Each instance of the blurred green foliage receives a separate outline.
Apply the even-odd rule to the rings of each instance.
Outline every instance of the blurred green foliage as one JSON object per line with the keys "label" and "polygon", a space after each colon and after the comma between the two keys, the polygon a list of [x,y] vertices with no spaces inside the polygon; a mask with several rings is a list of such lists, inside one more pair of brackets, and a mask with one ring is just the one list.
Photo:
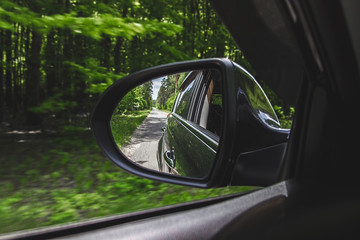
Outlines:
{"label": "blurred green foliage", "polygon": [[[165,22],[161,22],[156,20],[144,20],[132,18],[119,17],[119,13],[113,10],[111,13],[101,13],[101,8],[97,7],[95,1],[85,4],[78,1],[73,1],[75,7],[77,4],[79,7],[72,9],[73,11],[69,13],[64,12],[58,13],[61,9],[53,9],[57,5],[54,1],[48,0],[48,4],[42,1],[35,1],[27,3],[22,1],[15,1],[2,0],[0,7],[0,28],[12,31],[14,30],[14,23],[24,26],[31,26],[34,30],[43,34],[47,34],[54,29],[67,29],[76,34],[82,35],[97,40],[102,39],[104,34],[113,37],[122,37],[131,40],[135,35],[144,34],[153,35],[158,31],[166,36],[170,36],[175,33],[181,30],[181,26]],[[82,15],[89,15],[85,17],[79,16],[79,11]],[[35,10],[36,7],[41,7],[42,9]],[[108,10],[112,7],[109,3]],[[48,15],[50,13],[56,13],[58,14]],[[47,5],[52,2],[54,5]],[[84,14],[84,9],[88,13]]]}
{"label": "blurred green foliage", "polygon": [[117,106],[114,113],[117,114],[124,114],[128,112],[133,112],[133,110],[138,110],[151,109],[152,107],[152,82],[150,81],[134,88],[123,97]]}
{"label": "blurred green foliage", "polygon": [[7,161],[1,156],[0,161],[4,163],[0,171],[1,178],[0,197],[0,233],[51,225],[128,212],[157,207],[232,193],[253,189],[249,187],[238,187],[204,190],[156,182],[131,175],[121,170],[117,167],[102,154],[92,137],[89,130],[73,126],[64,127],[63,133],[55,138],[46,138],[39,136],[33,136],[19,142],[9,141],[3,141],[0,150],[5,152]]}
{"label": "blurred green foliage", "polygon": [[185,79],[189,72],[182,72],[184,73],[180,73],[169,75],[167,76],[162,79],[160,88],[156,100],[157,104],[157,108],[169,111],[171,110],[175,101],[176,97],[177,94],[181,85]]}
{"label": "blurred green foliage", "polygon": [[[0,119],[0,182],[0,233],[44,226],[133,211],[252,189],[244,187],[204,190],[164,184],[132,176],[118,169],[100,152],[88,128],[90,113],[101,93],[114,82],[135,71],[161,64],[184,60],[213,57],[227,57],[239,63],[254,74],[250,65],[239,50],[207,1],[177,0],[137,0],[133,1],[105,0],[88,1],[76,0],[0,0]],[[124,125],[112,125],[113,131],[120,142],[125,143],[135,128],[145,117],[148,109],[152,107],[151,91],[152,86],[150,82],[146,87],[138,87],[129,93],[116,110],[114,118],[121,118]],[[174,76],[163,80],[161,100],[156,101],[160,108],[171,110],[178,89],[182,81]],[[292,112],[285,104],[274,102],[279,107],[275,109],[289,125]],[[140,111],[134,112],[134,104]],[[35,131],[25,130],[42,129]]]}
{"label": "blurred green foliage", "polygon": [[290,129],[292,125],[295,112],[295,108],[290,106],[287,107],[287,112],[284,111],[282,106],[275,105],[274,108],[274,109],[277,114],[279,120],[281,124],[281,127],[284,128]]}

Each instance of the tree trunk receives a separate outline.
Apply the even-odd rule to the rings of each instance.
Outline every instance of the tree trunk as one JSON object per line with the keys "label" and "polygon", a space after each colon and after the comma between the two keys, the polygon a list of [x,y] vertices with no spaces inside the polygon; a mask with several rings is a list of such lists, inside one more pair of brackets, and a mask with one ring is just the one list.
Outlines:
{"label": "tree trunk", "polygon": [[3,48],[4,50],[3,41],[3,31],[0,30],[0,123],[4,121],[4,85],[3,62]]}
{"label": "tree trunk", "polygon": [[5,40],[6,58],[5,85],[5,105],[10,109],[12,109],[13,97],[12,90],[13,92],[12,83],[12,70],[11,72],[12,64],[12,35],[11,31],[6,31],[5,36]]}
{"label": "tree trunk", "polygon": [[[74,78],[75,90],[74,94],[75,94],[73,99],[76,101],[77,105],[76,109],[74,109],[76,114],[77,113],[82,112],[87,102],[85,90],[86,88],[86,84],[85,80],[86,76],[83,73],[76,71],[74,73]],[[75,48],[74,47],[75,55],[76,59],[75,60],[77,64],[81,65],[85,65],[86,53],[85,51],[86,47],[85,48],[86,37],[82,36],[74,36],[74,40]]]}
{"label": "tree trunk", "polygon": [[[64,29],[66,30],[63,30],[63,62],[69,61],[73,61],[73,34],[68,29]],[[71,94],[71,82],[72,78],[69,66],[65,64],[62,64],[62,75],[63,79],[62,90],[67,94],[63,95],[67,98],[72,95]],[[70,12],[70,2],[69,0],[65,0],[65,11],[66,13]]]}
{"label": "tree trunk", "polygon": [[50,97],[54,95],[54,91],[56,86],[57,86],[57,81],[56,66],[57,58],[55,42],[55,32],[53,29],[47,36],[47,42],[45,50],[45,64],[44,69],[46,73],[46,84],[47,96]]}
{"label": "tree trunk", "polygon": [[121,48],[123,40],[121,37],[117,37],[116,39],[116,43],[114,49],[114,63],[115,73],[117,74],[121,72],[122,72],[121,61]]}
{"label": "tree trunk", "polygon": [[18,94],[17,99],[19,106],[19,110],[23,110],[24,109],[23,104],[24,106],[24,86],[26,70],[26,54],[25,50],[27,42],[27,31],[28,31],[25,27],[21,25],[20,39],[19,42],[19,55],[18,72],[18,76],[19,80],[18,85]]}
{"label": "tree trunk", "polygon": [[103,53],[102,62],[102,66],[109,70],[110,68],[111,46],[111,41],[110,37],[103,35],[102,46]]}
{"label": "tree trunk", "polygon": [[[116,43],[114,49],[114,63],[115,73],[117,74],[121,72],[125,72],[126,70],[124,66],[125,66],[125,56],[126,55],[122,54],[122,48],[124,44],[125,40],[121,37],[117,37],[116,39]],[[128,14],[128,10],[129,6],[125,6],[127,5],[123,6],[122,17],[125,18]]]}
{"label": "tree trunk", "polygon": [[20,91],[20,84],[21,80],[19,78],[19,74],[20,62],[18,61],[19,57],[19,44],[20,28],[19,24],[15,24],[14,27],[15,28],[13,40],[13,57],[16,62],[12,68],[13,72],[13,107],[12,111],[14,116],[16,116],[19,107],[21,103],[20,101],[21,99],[19,95]]}
{"label": "tree trunk", "polygon": [[41,35],[32,30],[30,54],[28,61],[27,77],[26,86],[26,110],[25,108],[26,114],[26,124],[30,126],[39,125],[41,124],[41,119],[39,115],[29,110],[30,108],[38,106],[40,99],[40,89],[41,73],[40,69],[41,65],[41,52],[42,40]]}
{"label": "tree trunk", "polygon": [[[64,30],[64,36],[63,55],[63,60],[64,62],[73,60],[73,37],[72,33],[68,30]],[[65,64],[61,64],[63,65],[63,73],[62,71],[63,79],[63,86],[62,90],[67,91],[67,92],[70,96],[71,86],[71,82],[72,78],[69,66]]]}

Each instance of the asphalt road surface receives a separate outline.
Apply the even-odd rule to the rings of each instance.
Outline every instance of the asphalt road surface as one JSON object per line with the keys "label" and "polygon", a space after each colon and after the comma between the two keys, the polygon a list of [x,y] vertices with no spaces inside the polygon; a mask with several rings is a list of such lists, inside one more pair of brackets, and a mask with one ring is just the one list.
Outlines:
{"label": "asphalt road surface", "polygon": [[154,108],[153,109],[148,116],[142,123],[134,132],[129,143],[120,150],[130,159],[136,163],[144,167],[158,171],[158,165],[156,155],[157,151],[158,143],[162,135],[161,128],[166,125],[166,121],[167,113],[161,111]]}

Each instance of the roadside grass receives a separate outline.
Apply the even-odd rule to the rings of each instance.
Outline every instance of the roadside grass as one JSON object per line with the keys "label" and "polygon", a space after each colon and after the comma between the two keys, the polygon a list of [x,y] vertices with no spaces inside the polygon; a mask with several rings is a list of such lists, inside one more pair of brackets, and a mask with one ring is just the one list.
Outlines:
{"label": "roadside grass", "polygon": [[[152,208],[189,201],[249,190],[252,187],[233,187],[205,190],[167,184],[140,178],[122,171],[104,156],[98,147],[89,129],[69,126],[65,128],[63,133],[55,136],[47,136],[40,134],[11,136],[1,133],[0,138],[0,177],[0,234],[15,231],[83,220],[96,217],[100,217]],[[121,134],[121,126],[116,126],[116,134]],[[131,130],[123,135],[131,135]],[[129,136],[123,136],[124,142]],[[141,123],[139,116],[139,121],[134,126]],[[131,116],[137,118],[138,114]]]}
{"label": "roadside grass", "polygon": [[130,113],[126,114],[114,114],[112,117],[110,124],[114,139],[120,149],[125,143],[127,143],[130,139],[132,134],[148,115],[151,110],[141,110],[139,111],[134,111]]}
{"label": "roadside grass", "polygon": [[170,114],[171,110],[165,109],[159,109],[159,108],[157,109],[168,114],[169,112]]}

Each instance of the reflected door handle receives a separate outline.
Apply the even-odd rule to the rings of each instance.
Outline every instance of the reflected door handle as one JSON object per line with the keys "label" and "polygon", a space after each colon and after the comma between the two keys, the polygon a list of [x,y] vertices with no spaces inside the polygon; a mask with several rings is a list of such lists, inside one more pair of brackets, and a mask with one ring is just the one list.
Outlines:
{"label": "reflected door handle", "polygon": [[175,164],[176,165],[174,152],[175,151],[172,150],[164,152],[164,158],[167,163],[171,168],[175,168]]}

